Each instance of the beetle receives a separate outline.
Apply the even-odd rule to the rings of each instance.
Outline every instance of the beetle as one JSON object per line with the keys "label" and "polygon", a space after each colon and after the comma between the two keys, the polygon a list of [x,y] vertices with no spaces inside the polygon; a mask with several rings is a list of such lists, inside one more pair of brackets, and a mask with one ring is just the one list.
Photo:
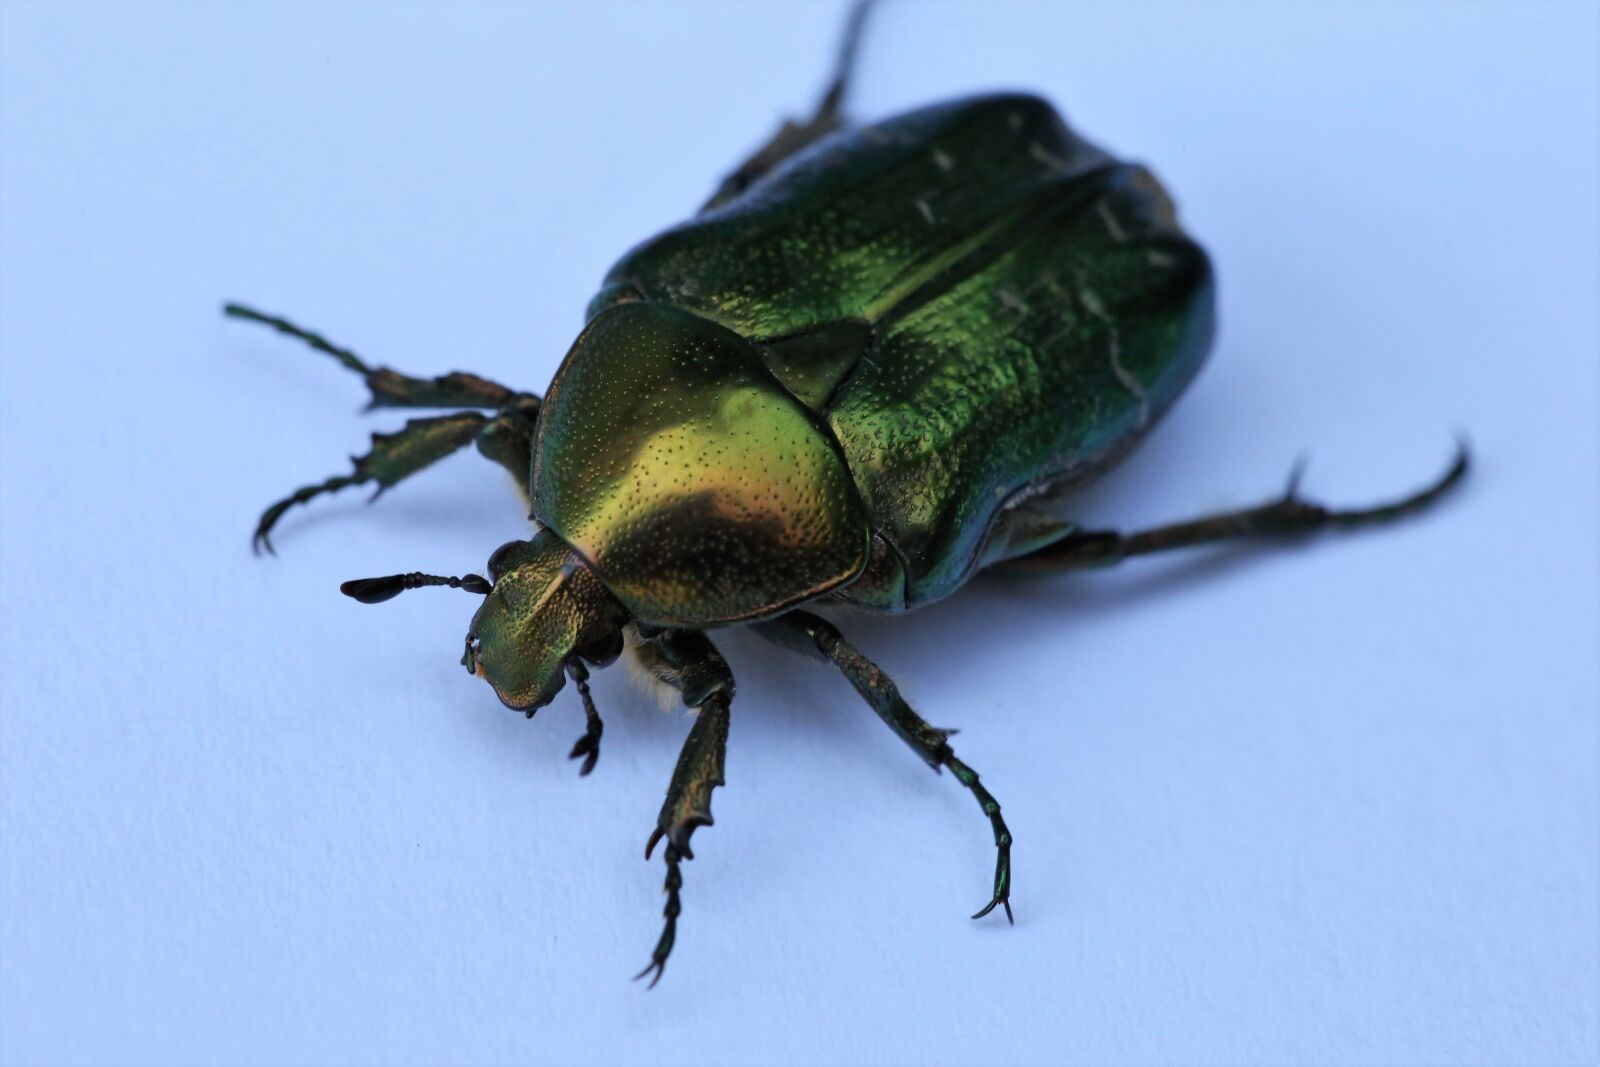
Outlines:
{"label": "beetle", "polygon": [[1464,443],[1442,477],[1407,498],[1373,508],[1331,510],[1289,491],[1259,506],[1133,533],[1085,529],[1059,515],[1061,497],[1113,465],[1143,438],[1199,371],[1214,337],[1214,276],[1207,254],[1180,226],[1173,203],[1153,173],[1081,139],[1042,98],[1015,93],[944,102],[866,126],[845,122],[843,105],[869,3],[852,7],[831,82],[810,119],[788,123],[730,175],[692,218],[628,251],[607,274],[576,339],[543,397],[458,371],[428,380],[376,366],[288,320],[230,303],[227,315],[271,326],[335,358],[366,381],[373,407],[448,409],[374,438],[351,471],[302,488],[265,510],[254,534],[258,551],[287,509],[354,484],[386,489],[470,443],[525,487],[535,532],[492,553],[485,577],[409,573],[345,582],[342,592],[370,604],[418,587],[448,585],[485,597],[470,622],[462,664],[529,719],[572,680],[588,724],[571,752],[586,776],[596,765],[603,729],[587,679],[627,651],[696,713],[644,855],[665,840],[664,929],[641,976],[659,981],[674,943],[693,831],[712,824],[711,793],[722,785],[734,679],[709,632],[737,624],[838,669],[880,718],[934,770],[948,769],[977,801],[991,828],[997,856],[990,899],[973,918],[1011,909],[1010,834],[997,799],[884,673],[813,609],[838,604],[895,615],[944,598],[979,573],[1051,574],[1224,540],[1284,538],[1391,521],[1425,508],[1461,481],[1469,463]]}

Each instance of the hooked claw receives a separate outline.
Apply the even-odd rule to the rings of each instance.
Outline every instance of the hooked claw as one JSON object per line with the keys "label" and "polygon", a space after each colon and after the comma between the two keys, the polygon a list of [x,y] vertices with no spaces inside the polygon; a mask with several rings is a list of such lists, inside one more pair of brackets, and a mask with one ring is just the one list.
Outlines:
{"label": "hooked claw", "polygon": [[574,745],[569,755],[569,759],[577,759],[584,756],[584,761],[580,769],[580,776],[587,776],[595,767],[599,753],[600,732],[596,730],[583,734]]}
{"label": "hooked claw", "polygon": [[[661,978],[675,941],[676,921],[681,911],[679,892],[682,886],[682,876],[679,864],[680,854],[678,846],[669,842],[664,853],[667,869],[664,889],[667,895],[667,902],[663,911],[664,925],[661,935],[652,953],[651,962],[633,979],[637,981],[654,972],[648,987],[652,989]],[[649,847],[653,847],[659,836],[653,835]]]}
{"label": "hooked claw", "polygon": [[1014,925],[1014,917],[1008,895],[995,897],[979,911],[970,917],[975,920],[982,918],[988,914],[997,906],[1003,906],[1009,924]]}
{"label": "hooked claw", "polygon": [[634,982],[640,980],[653,971],[654,974],[647,986],[647,989],[653,989],[664,973],[666,958],[662,957],[653,957],[651,962],[633,978]]}

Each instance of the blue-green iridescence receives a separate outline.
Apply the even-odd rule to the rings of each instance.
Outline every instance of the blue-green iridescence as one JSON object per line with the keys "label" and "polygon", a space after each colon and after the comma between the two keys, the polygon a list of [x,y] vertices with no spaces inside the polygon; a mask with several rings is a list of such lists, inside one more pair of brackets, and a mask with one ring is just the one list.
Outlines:
{"label": "blue-green iridescence", "polygon": [[[865,606],[896,610],[944,597],[974,572],[1002,512],[1029,492],[1086,478],[1132,446],[1198,371],[1212,336],[1212,281],[1206,255],[1180,230],[1165,192],[1144,168],[1119,162],[1070,132],[1048,104],[1034,97],[1006,94],[952,102],[826,137],[751,186],[745,193],[635,248],[613,268],[589,312],[596,325],[618,305],[671,306],[744,337],[775,380],[818,417],[818,433],[841,451],[860,501],[834,496],[818,508],[863,508],[872,535],[871,563],[838,594]],[[749,618],[815,595],[816,585],[767,581]],[[853,550],[857,531],[842,511],[811,520],[850,529]],[[720,608],[708,604],[701,624],[712,624]],[[566,367],[583,364],[582,339]]]}

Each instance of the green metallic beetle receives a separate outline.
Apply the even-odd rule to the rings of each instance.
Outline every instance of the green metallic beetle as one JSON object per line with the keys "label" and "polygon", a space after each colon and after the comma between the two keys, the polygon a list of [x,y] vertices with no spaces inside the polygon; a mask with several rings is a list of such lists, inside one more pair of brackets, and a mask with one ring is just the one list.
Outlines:
{"label": "green metallic beetle", "polygon": [[225,311],[300,338],[364,376],[376,406],[460,409],[375,438],[352,472],[300,490],[263,513],[255,537],[260,548],[286,508],[354,484],[387,488],[470,442],[525,484],[537,533],[496,550],[485,577],[444,578],[414,573],[345,583],[345,593],[371,603],[423,585],[450,585],[486,596],[469,627],[463,664],[529,718],[573,679],[588,723],[572,754],[592,770],[603,731],[586,678],[628,650],[697,712],[645,856],[665,838],[666,925],[644,974],[659,980],[675,938],[684,860],[695,828],[711,824],[711,791],[721,785],[734,678],[706,632],[737,623],[837,667],[884,721],[934,769],[949,768],[989,818],[998,855],[991,899],[974,917],[1010,907],[1010,834],[996,801],[938,730],[910,709],[888,677],[809,608],[840,604],[895,614],[943,598],[981,571],[1053,573],[1221,539],[1279,537],[1390,520],[1433,502],[1466,473],[1464,448],[1441,480],[1399,503],[1335,512],[1288,494],[1263,506],[1133,534],[1084,530],[1056,516],[1056,500],[1129,452],[1197,373],[1213,337],[1213,278],[1205,252],[1180,229],[1172,203],[1153,175],[1075,136],[1046,102],[1027,95],[990,95],[936,105],[869,126],[847,126],[840,112],[867,5],[852,9],[835,77],[810,121],[788,124],[728,179],[694,218],[634,248],[612,268],[544,399],[460,371],[427,381],[368,366],[350,352],[278,318],[230,304]]}

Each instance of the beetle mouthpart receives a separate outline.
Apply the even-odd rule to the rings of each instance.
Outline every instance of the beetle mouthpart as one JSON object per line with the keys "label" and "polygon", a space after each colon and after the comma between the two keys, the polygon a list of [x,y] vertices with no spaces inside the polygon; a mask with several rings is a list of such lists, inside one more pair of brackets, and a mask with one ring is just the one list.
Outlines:
{"label": "beetle mouthpart", "polygon": [[492,592],[493,586],[488,579],[476,574],[454,577],[427,575],[418,571],[397,575],[349,580],[341,584],[340,592],[363,603],[374,604],[389,600],[410,589],[432,586],[448,586],[484,596]]}

